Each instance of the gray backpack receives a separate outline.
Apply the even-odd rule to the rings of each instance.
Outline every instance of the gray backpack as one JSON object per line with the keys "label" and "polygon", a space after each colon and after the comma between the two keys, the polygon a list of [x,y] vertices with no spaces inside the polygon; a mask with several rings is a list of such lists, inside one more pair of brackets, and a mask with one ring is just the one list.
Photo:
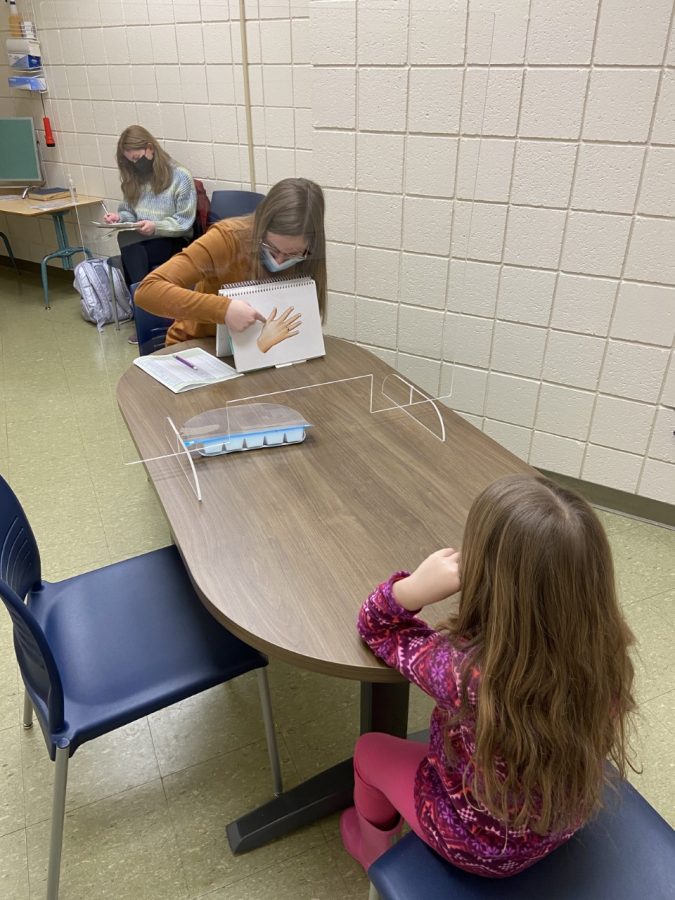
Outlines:
{"label": "gray backpack", "polygon": [[[74,269],[74,287],[81,296],[80,306],[83,318],[96,324],[99,331],[106,324],[114,321],[112,304],[116,301],[118,320],[129,320],[133,315],[130,295],[119,268],[109,267],[105,258],[92,258],[80,262]],[[112,273],[114,288],[114,299],[111,290],[110,273]]]}

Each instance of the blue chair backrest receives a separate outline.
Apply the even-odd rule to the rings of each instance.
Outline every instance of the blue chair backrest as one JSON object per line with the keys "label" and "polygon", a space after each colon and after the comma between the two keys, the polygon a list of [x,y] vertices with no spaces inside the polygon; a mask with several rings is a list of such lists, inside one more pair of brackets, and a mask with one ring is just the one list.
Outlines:
{"label": "blue chair backrest", "polygon": [[[139,356],[148,355],[164,347],[167,332],[174,319],[156,315],[134,304],[134,315],[138,340]],[[130,288],[131,297],[133,301],[137,284],[133,284]]]}
{"label": "blue chair backrest", "polygon": [[24,601],[29,592],[39,591],[42,583],[40,557],[34,535],[18,499],[5,480],[0,475],[0,595],[13,621],[15,650],[24,681],[42,726],[52,732],[57,732],[63,725],[63,694],[61,681],[53,655],[41,627]]}
{"label": "blue chair backrest", "polygon": [[263,198],[263,194],[247,191],[222,190],[213,192],[211,199],[208,220],[209,225],[222,219],[247,215],[253,213]]}

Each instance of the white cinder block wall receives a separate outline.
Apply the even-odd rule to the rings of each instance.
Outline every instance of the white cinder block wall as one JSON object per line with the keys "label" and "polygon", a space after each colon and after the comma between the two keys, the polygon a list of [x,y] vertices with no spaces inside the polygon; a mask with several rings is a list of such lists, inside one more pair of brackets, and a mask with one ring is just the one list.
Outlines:
{"label": "white cinder block wall", "polygon": [[310,2],[310,39],[313,68],[314,176],[329,190],[331,329],[369,346],[434,395],[451,394],[448,404],[533,465],[675,503],[675,363],[672,358],[675,324],[675,42],[672,35],[673,0],[473,0]]}
{"label": "white cinder block wall", "polygon": [[[289,174],[313,177],[325,187],[328,204],[329,270],[329,331],[369,346],[434,395],[450,394],[448,404],[531,464],[652,498],[675,503],[675,361],[675,41],[671,0],[322,0],[246,0],[246,10],[257,184],[260,191]],[[50,90],[46,104],[57,134],[57,148],[44,151],[49,181],[61,181],[69,171],[81,190],[114,200],[119,194],[113,155],[118,132],[134,120],[144,124],[211,189],[249,186],[238,0],[104,0],[85,4],[47,0],[32,5],[43,45]],[[37,260],[53,242],[48,221],[35,228],[0,219],[21,257]],[[2,86],[1,113],[42,115],[36,99],[18,99]],[[107,253],[99,235],[86,236]]]}

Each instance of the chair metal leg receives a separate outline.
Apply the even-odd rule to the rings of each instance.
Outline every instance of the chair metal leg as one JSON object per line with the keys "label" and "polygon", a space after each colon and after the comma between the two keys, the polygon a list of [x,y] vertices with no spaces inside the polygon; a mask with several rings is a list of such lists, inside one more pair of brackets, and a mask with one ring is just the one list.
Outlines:
{"label": "chair metal leg", "polygon": [[24,694],[24,700],[23,717],[22,721],[24,729],[30,729],[33,724],[33,706],[27,691],[25,689]]}
{"label": "chair metal leg", "polygon": [[370,887],[368,900],[379,900],[379,895],[375,887],[372,883],[370,883]]}
{"label": "chair metal leg", "polygon": [[272,772],[274,793],[278,797],[282,792],[283,788],[279,756],[272,710],[266,666],[256,670],[257,674],[260,699],[266,735],[268,750]]}
{"label": "chair metal leg", "polygon": [[58,900],[61,858],[63,839],[67,778],[69,755],[69,746],[56,748],[56,752],[53,799],[47,890],[47,900]]}

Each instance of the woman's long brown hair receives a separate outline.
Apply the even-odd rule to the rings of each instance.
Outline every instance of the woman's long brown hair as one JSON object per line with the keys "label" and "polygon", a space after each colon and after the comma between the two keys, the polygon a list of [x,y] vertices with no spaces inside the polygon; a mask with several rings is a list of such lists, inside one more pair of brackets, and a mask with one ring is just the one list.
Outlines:
{"label": "woman's long brown hair", "polygon": [[[468,515],[461,557],[462,589],[458,612],[447,625],[451,639],[463,639],[470,651],[462,686],[462,716],[476,715],[476,745],[471,792],[497,818],[515,827],[527,825],[542,834],[580,825],[601,806],[606,758],[611,759],[623,777],[629,764],[628,721],[636,706],[632,695],[633,667],[627,650],[635,640],[618,606],[610,547],[601,524],[586,500],[544,478],[516,474],[494,482],[476,499]],[[475,712],[471,713],[466,689],[473,666],[481,672]]]}
{"label": "woman's long brown hair", "polygon": [[260,256],[260,246],[268,231],[282,235],[305,237],[309,251],[306,259],[282,273],[279,277],[294,277],[309,276],[315,280],[320,311],[323,318],[325,308],[327,287],[325,238],[324,223],[325,203],[322,190],[315,182],[302,178],[287,178],[274,185],[255,210],[252,242],[252,277],[256,280],[273,278],[263,265]]}
{"label": "woman's long brown hair", "polygon": [[171,183],[173,176],[173,166],[171,157],[164,151],[150,132],[140,125],[133,125],[126,128],[121,134],[118,140],[116,158],[120,174],[121,188],[124,199],[130,206],[134,207],[138,201],[143,187],[148,181],[140,178],[135,165],[124,156],[124,151],[145,149],[149,143],[154,149],[152,176],[149,180],[153,194],[158,194],[167,189]]}

